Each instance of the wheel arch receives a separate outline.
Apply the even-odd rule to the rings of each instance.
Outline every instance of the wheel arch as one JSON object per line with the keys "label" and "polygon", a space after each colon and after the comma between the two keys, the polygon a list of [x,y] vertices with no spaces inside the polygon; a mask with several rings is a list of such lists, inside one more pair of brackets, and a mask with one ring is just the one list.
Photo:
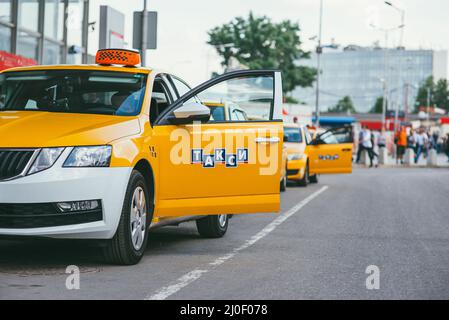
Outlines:
{"label": "wheel arch", "polygon": [[148,189],[149,195],[150,193],[151,206],[152,214],[154,210],[155,198],[155,182],[154,173],[151,164],[145,159],[140,159],[136,164],[133,169],[136,170],[140,172],[143,176],[145,180],[145,183]]}

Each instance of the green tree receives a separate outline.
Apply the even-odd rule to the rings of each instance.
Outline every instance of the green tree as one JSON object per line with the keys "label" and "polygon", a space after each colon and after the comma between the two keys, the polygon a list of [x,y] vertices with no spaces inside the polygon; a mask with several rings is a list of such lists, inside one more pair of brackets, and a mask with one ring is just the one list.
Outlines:
{"label": "green tree", "polygon": [[299,35],[300,29],[299,24],[286,20],[279,23],[273,23],[267,16],[256,17],[250,12],[248,18],[238,17],[226,24],[213,28],[208,32],[209,38],[208,44],[214,46],[219,55],[222,57],[222,66],[228,66],[230,60],[233,56],[240,63],[245,65],[252,69],[281,69],[283,78],[283,91],[286,96],[294,90],[297,86],[306,87],[310,87],[315,80],[316,74],[316,69],[297,65],[298,60],[310,58],[310,53],[301,49],[301,39]]}
{"label": "green tree", "polygon": [[356,110],[353,104],[352,100],[349,96],[345,96],[340,100],[338,102],[334,107],[328,109],[330,110],[327,111],[334,113],[356,113]]}
{"label": "green tree", "polygon": [[430,106],[435,106],[444,110],[449,111],[449,85],[447,79],[440,79],[435,84],[434,79],[431,75],[422,83],[418,90],[415,106],[415,112],[418,112],[420,107],[426,107],[428,102],[428,94],[430,91]]}
{"label": "green tree", "polygon": [[433,76],[429,76],[421,85],[418,90],[418,92],[415,105],[415,112],[419,112],[419,108],[423,106],[427,106],[428,97],[428,93],[430,89],[430,105],[433,105],[433,101],[432,98],[434,90],[435,85]]}
{"label": "green tree", "polygon": [[448,80],[446,79],[440,79],[436,84],[434,89],[432,101],[439,108],[441,108],[447,111],[449,111],[449,97]]}
{"label": "green tree", "polygon": [[[374,113],[381,114],[383,110],[383,104],[384,98],[382,97],[378,97],[373,107],[371,108],[370,113]],[[386,110],[388,110],[388,99],[387,101]]]}

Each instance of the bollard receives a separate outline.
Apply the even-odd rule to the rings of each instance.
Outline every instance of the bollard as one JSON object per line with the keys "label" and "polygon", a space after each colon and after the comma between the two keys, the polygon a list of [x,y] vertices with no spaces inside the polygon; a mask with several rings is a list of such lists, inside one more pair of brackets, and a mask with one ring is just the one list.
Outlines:
{"label": "bollard", "polygon": [[387,165],[388,163],[388,150],[384,147],[383,147],[379,149],[379,164],[382,165]]}
{"label": "bollard", "polygon": [[361,163],[366,166],[369,166],[370,165],[370,161],[368,153],[366,150],[363,150],[361,156]]}
{"label": "bollard", "polygon": [[438,162],[438,157],[437,153],[435,149],[431,149],[429,152],[427,160],[427,166],[437,166]]}
{"label": "bollard", "polygon": [[410,165],[414,164],[414,156],[415,158],[414,150],[410,148],[407,148],[404,155],[404,164],[406,165]]}

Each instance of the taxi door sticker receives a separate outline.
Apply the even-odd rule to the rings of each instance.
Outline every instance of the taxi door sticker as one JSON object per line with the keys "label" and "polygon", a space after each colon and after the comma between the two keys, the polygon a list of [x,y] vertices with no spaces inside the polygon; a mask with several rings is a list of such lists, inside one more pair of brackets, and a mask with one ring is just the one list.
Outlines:
{"label": "taxi door sticker", "polygon": [[201,164],[203,168],[214,168],[216,164],[224,164],[226,168],[234,168],[238,167],[238,164],[247,164],[249,161],[249,153],[247,148],[238,148],[236,153],[227,153],[225,148],[221,148],[215,149],[213,154],[204,154],[203,149],[191,149],[191,164]]}
{"label": "taxi door sticker", "polygon": [[327,154],[329,155],[320,155],[317,157],[321,160],[332,160],[330,161],[338,160],[340,155],[336,154],[334,156]]}

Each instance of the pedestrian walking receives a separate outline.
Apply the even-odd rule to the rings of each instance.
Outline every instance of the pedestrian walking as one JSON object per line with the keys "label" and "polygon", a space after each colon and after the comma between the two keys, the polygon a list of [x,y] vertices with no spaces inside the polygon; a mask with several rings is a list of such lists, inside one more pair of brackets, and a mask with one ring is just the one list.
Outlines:
{"label": "pedestrian walking", "polygon": [[449,133],[447,133],[446,137],[444,139],[443,145],[444,151],[445,153],[448,158],[448,163],[449,161]]}
{"label": "pedestrian walking", "polygon": [[406,147],[407,147],[407,134],[406,129],[403,125],[398,132],[397,132],[395,137],[396,149],[396,153],[397,157],[396,162],[398,164],[402,164],[404,163],[403,159]]}
{"label": "pedestrian walking", "polygon": [[386,136],[385,129],[381,129],[383,130],[379,133],[377,144],[379,149],[384,148],[386,148],[386,145],[387,141]]}
{"label": "pedestrian walking", "polygon": [[374,153],[373,146],[374,146],[373,141],[373,136],[370,130],[365,126],[364,130],[362,132],[362,145],[363,149],[367,151],[370,161],[370,168],[374,166],[373,161],[374,157]]}
{"label": "pedestrian walking", "polygon": [[365,126],[363,126],[361,131],[359,132],[358,137],[358,148],[357,152],[356,163],[359,163],[360,161],[361,155],[364,150],[363,143],[363,133],[365,129]]}
{"label": "pedestrian walking", "polygon": [[425,149],[428,145],[428,137],[424,129],[425,128],[420,128],[418,133],[416,134],[415,135],[416,147],[415,164],[418,163],[419,160],[421,155],[425,152]]}

